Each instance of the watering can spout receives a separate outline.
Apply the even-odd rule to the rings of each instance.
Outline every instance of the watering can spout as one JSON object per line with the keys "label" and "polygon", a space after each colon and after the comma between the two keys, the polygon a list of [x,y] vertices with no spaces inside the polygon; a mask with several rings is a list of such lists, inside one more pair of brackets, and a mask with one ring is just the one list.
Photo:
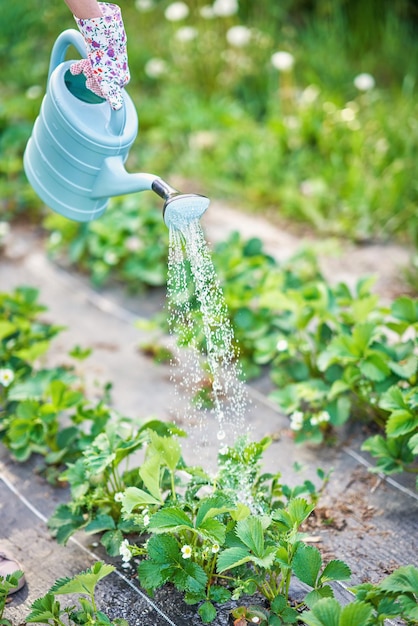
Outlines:
{"label": "watering can spout", "polygon": [[92,196],[97,199],[149,190],[153,191],[164,200],[163,217],[167,226],[181,230],[186,224],[195,219],[199,219],[209,206],[209,199],[204,196],[196,194],[185,194],[178,191],[158,176],[148,173],[127,173],[121,156],[115,156],[106,158],[92,190]]}
{"label": "watering can spout", "polygon": [[152,184],[158,176],[146,173],[128,173],[124,166],[123,160],[121,156],[108,157],[104,160],[100,171],[96,179],[92,192],[92,198],[105,198],[149,190],[152,190]]}

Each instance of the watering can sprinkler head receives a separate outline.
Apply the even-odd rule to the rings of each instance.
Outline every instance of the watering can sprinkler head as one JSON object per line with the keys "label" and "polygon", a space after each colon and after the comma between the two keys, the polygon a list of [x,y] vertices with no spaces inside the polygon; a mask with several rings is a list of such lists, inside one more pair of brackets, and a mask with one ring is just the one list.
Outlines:
{"label": "watering can sprinkler head", "polygon": [[163,214],[164,221],[168,228],[174,228],[180,230],[192,221],[200,218],[208,207],[210,202],[207,197],[197,194],[186,194],[178,191],[160,178],[156,178],[152,184],[152,190],[159,196],[164,199]]}
{"label": "watering can sprinkler head", "polygon": [[116,111],[111,109],[107,102],[91,93],[86,87],[84,76],[72,76],[70,68],[73,61],[64,61],[68,46],[73,45],[82,56],[86,53],[83,36],[77,31],[69,29],[59,36],[52,50],[47,92],[24,154],[24,169],[31,185],[43,201],[54,210],[68,218],[81,222],[90,221],[99,217],[104,213],[110,197],[148,190],[152,190],[164,200],[163,215],[166,225],[181,230],[192,220],[200,218],[209,205],[209,200],[203,196],[192,194],[182,194],[157,176],[149,173],[128,173],[124,165],[137,134],[138,124],[136,109],[127,92],[123,89],[123,107]]}

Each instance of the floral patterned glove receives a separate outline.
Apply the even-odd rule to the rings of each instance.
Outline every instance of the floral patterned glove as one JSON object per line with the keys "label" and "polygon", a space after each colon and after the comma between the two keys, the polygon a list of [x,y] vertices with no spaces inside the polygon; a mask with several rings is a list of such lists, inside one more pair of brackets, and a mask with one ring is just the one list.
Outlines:
{"label": "floral patterned glove", "polygon": [[70,68],[72,74],[84,73],[86,77],[86,87],[97,95],[107,99],[114,110],[120,109],[123,105],[122,88],[130,81],[126,47],[127,40],[120,8],[116,4],[104,3],[99,3],[103,16],[89,19],[81,19],[75,18],[78,27],[86,42],[88,57],[72,64]]}

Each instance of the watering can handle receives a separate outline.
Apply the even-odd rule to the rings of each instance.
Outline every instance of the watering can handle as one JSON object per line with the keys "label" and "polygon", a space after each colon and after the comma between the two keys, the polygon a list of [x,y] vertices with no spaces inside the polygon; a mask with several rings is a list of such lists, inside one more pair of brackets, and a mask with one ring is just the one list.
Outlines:
{"label": "watering can handle", "polygon": [[[64,62],[66,53],[69,46],[72,44],[84,59],[87,55],[87,48],[83,37],[81,33],[74,29],[67,29],[59,35],[54,44],[51,54],[48,77],[48,81],[56,67]],[[109,125],[109,129],[114,135],[118,136],[122,134],[125,124],[125,106],[118,110],[111,109]]]}

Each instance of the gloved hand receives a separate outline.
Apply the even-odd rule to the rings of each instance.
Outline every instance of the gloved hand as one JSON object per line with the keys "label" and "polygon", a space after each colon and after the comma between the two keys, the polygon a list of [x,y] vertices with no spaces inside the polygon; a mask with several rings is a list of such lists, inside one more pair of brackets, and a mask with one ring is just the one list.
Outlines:
{"label": "gloved hand", "polygon": [[116,4],[104,3],[99,3],[103,16],[89,19],[83,19],[75,18],[78,27],[86,42],[88,57],[72,64],[70,68],[72,74],[84,73],[86,77],[86,87],[99,96],[107,99],[114,110],[120,109],[123,104],[122,89],[130,80],[126,46],[127,40],[120,8]]}

